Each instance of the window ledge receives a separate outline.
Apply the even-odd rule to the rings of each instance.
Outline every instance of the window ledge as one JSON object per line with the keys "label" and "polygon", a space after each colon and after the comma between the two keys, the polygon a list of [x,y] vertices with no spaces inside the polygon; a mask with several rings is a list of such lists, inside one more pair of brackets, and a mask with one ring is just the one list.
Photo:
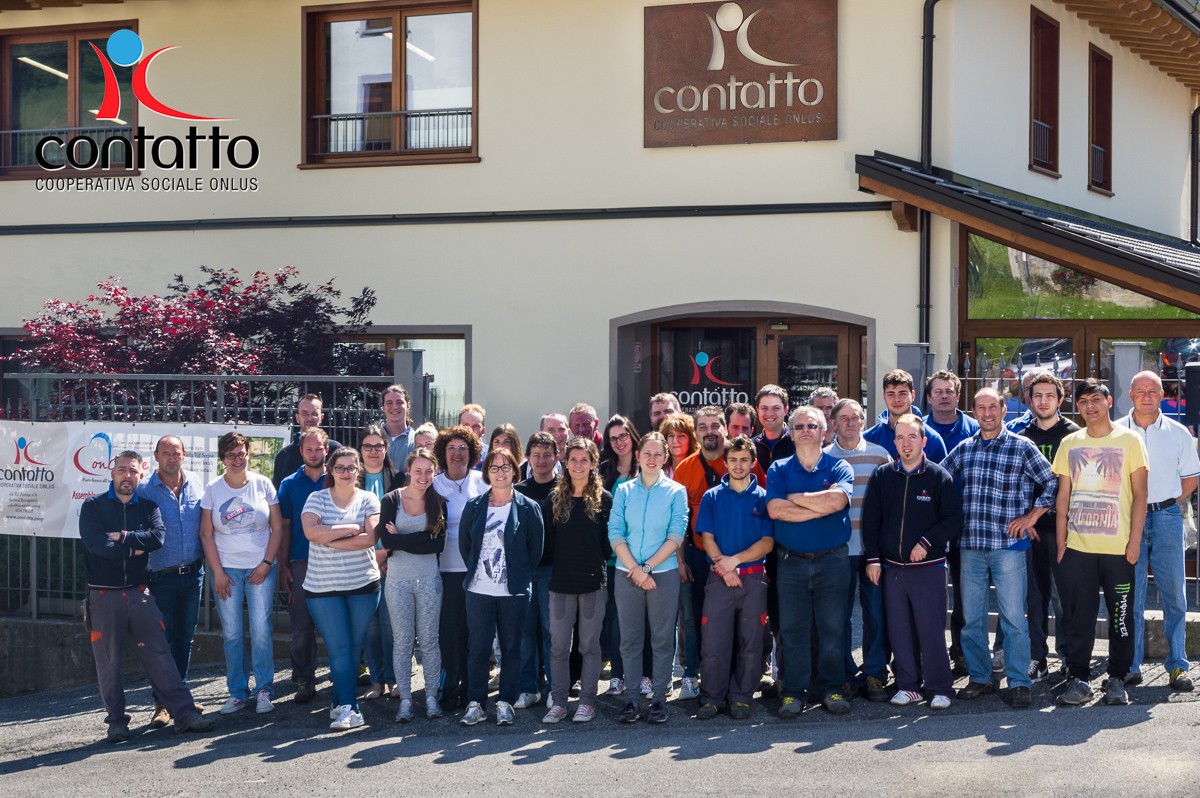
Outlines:
{"label": "window ledge", "polygon": [[1110,198],[1115,196],[1114,191],[1096,184],[1089,183],[1087,189],[1092,192],[1097,193]]}
{"label": "window ledge", "polygon": [[1030,171],[1055,179],[1061,179],[1062,177],[1061,173],[1048,168],[1042,167],[1031,163],[1028,167]]}
{"label": "window ledge", "polygon": [[340,168],[371,167],[404,166],[436,164],[480,163],[481,157],[474,153],[439,153],[435,154],[378,156],[351,156],[344,158],[332,158],[325,160],[297,164],[297,168],[302,170]]}

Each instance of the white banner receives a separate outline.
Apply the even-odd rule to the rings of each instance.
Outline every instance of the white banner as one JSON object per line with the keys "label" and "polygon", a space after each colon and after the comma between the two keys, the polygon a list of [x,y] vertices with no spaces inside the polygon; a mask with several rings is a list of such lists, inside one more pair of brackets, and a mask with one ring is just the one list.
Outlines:
{"label": "white banner", "polygon": [[250,438],[249,468],[270,477],[277,452],[291,439],[287,426],[100,422],[39,423],[0,421],[0,534],[27,535],[51,537],[77,537],[79,509],[84,499],[107,490],[110,483],[109,464],[115,455],[128,449],[140,453],[146,462],[143,481],[156,469],[152,449],[164,434],[181,438],[186,451],[185,468],[198,474],[205,484],[218,475],[217,440],[225,433],[235,429]]}

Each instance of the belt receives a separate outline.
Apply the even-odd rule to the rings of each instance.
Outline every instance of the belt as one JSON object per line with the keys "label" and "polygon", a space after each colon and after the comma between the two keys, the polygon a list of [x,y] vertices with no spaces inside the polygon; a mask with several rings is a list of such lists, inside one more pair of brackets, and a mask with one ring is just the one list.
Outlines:
{"label": "belt", "polygon": [[738,567],[738,573],[743,575],[758,574],[765,573],[765,566],[761,564],[753,564],[751,565],[743,565]]}
{"label": "belt", "polygon": [[154,571],[153,575],[186,575],[194,572],[203,566],[204,562],[203,557],[191,563],[180,566],[167,568]]}
{"label": "belt", "polygon": [[841,546],[836,547],[820,551],[808,553],[802,553],[793,551],[785,547],[777,546],[776,548],[781,549],[784,557],[794,557],[811,560],[834,552],[841,548]]}
{"label": "belt", "polygon": [[1175,505],[1177,500],[1174,496],[1168,499],[1160,502],[1150,503],[1147,506],[1147,512],[1155,512],[1167,509]]}

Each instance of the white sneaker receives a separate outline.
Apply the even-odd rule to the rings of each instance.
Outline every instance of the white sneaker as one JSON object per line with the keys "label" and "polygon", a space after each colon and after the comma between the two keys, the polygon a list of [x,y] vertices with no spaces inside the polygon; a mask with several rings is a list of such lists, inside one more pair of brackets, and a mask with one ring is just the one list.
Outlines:
{"label": "white sneaker", "polygon": [[644,698],[648,699],[652,697],[654,691],[652,678],[643,676],[640,682],[639,688],[641,693]]}
{"label": "white sneaker", "polygon": [[672,668],[672,678],[679,678],[683,677],[684,673],[684,667],[678,660],[674,660]]}
{"label": "white sneaker", "polygon": [[256,714],[266,714],[272,712],[275,708],[271,700],[270,693],[266,690],[260,690],[257,695],[256,704]]}
{"label": "white sneaker", "polygon": [[551,708],[542,719],[542,723],[549,724],[555,724],[565,719],[568,713],[567,709],[561,706],[557,706]]}
{"label": "white sneaker", "polygon": [[612,678],[609,683],[609,687],[607,691],[607,695],[612,696],[617,696],[622,695],[625,691],[625,684],[623,678]]}
{"label": "white sneaker", "polygon": [[900,690],[890,700],[891,704],[897,706],[904,706],[921,701],[922,697],[920,692]]}
{"label": "white sneaker", "polygon": [[337,720],[345,712],[351,709],[351,705],[339,705],[335,706],[332,706],[329,713],[330,720]]}
{"label": "white sneaker", "polygon": [[460,723],[465,726],[472,726],[486,719],[486,713],[478,702],[471,701],[468,705],[466,710],[460,720]]}
{"label": "white sneaker", "polygon": [[513,706],[516,709],[526,709],[534,706],[541,702],[541,692],[531,693],[526,692],[520,694],[517,700]]}
{"label": "white sneaker", "polygon": [[685,676],[682,680],[682,684],[678,698],[681,700],[691,700],[699,697],[698,681],[696,677],[689,677]]}
{"label": "white sneaker", "polygon": [[346,704],[345,709],[337,719],[330,723],[330,730],[347,730],[363,726],[364,722],[363,715]]}
{"label": "white sneaker", "polygon": [[243,709],[248,706],[248,702],[232,696],[230,696],[218,712],[221,714],[228,715],[233,714]]}
{"label": "white sneaker", "polygon": [[514,721],[514,709],[512,705],[503,701],[497,701],[495,705],[496,713],[496,719],[497,725],[512,725]]}
{"label": "white sneaker", "polygon": [[936,710],[941,710],[948,709],[951,705],[951,697],[944,695],[937,695],[930,701],[929,708]]}

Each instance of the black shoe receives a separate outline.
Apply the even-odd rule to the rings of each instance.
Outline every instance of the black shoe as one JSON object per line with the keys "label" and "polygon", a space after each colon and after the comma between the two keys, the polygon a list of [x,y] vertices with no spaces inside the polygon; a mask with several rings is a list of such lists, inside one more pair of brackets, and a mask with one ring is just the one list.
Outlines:
{"label": "black shoe", "polygon": [[1027,687],[1015,687],[1010,690],[1010,694],[1011,706],[1015,708],[1028,708],[1031,704],[1031,690]]}
{"label": "black shoe", "polygon": [[843,694],[835,692],[825,697],[821,703],[825,710],[831,714],[836,715],[843,715],[850,712],[850,704]]}
{"label": "black shoe", "polygon": [[175,731],[179,733],[191,732],[200,733],[212,731],[216,725],[215,720],[210,716],[195,715],[176,724]]}
{"label": "black shoe", "polygon": [[668,719],[669,715],[665,704],[661,701],[655,701],[650,706],[647,717],[648,723],[657,724],[665,723]]}
{"label": "black shoe", "polygon": [[709,720],[715,718],[719,711],[716,705],[709,703],[702,703],[699,707],[695,717],[701,720]]}
{"label": "black shoe", "polygon": [[952,675],[955,677],[969,676],[969,671],[967,667],[963,656],[957,656],[952,659]]}
{"label": "black shoe", "polygon": [[868,677],[861,691],[869,702],[879,703],[886,702],[890,699],[890,695],[884,684],[881,680],[874,677]]}
{"label": "black shoe", "polygon": [[315,697],[316,691],[311,681],[300,680],[295,682],[297,689],[294,697],[294,701],[299,704],[305,704],[311,702]]}
{"label": "black shoe", "polygon": [[752,710],[749,704],[738,702],[733,702],[730,706],[729,711],[730,715],[733,720],[748,720],[752,714]]}
{"label": "black shoe", "polygon": [[629,701],[619,715],[619,722],[624,723],[634,723],[638,721],[642,718],[643,714],[641,704],[635,701]]}
{"label": "black shoe", "polygon": [[106,738],[110,743],[119,743],[127,741],[130,737],[130,733],[127,723],[109,723]]}
{"label": "black shoe", "polygon": [[971,700],[983,695],[994,693],[996,689],[994,683],[990,682],[984,683],[969,681],[966,686],[958,690],[957,694],[957,698],[961,700]]}

